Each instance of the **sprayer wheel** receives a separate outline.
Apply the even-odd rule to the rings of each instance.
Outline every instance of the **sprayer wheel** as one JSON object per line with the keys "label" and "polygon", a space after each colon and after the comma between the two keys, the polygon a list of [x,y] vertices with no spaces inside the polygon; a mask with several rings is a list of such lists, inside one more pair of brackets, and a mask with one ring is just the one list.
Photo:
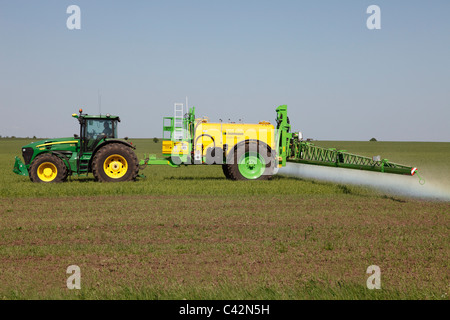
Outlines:
{"label": "sprayer wheel", "polygon": [[231,180],[269,180],[273,174],[275,162],[268,147],[260,143],[253,141],[246,141],[245,143],[237,145],[230,154],[227,161],[227,169]]}
{"label": "sprayer wheel", "polygon": [[230,168],[229,170],[230,165],[224,164],[223,163],[222,168],[223,172],[226,178],[227,179],[231,179],[231,177],[229,172]]}

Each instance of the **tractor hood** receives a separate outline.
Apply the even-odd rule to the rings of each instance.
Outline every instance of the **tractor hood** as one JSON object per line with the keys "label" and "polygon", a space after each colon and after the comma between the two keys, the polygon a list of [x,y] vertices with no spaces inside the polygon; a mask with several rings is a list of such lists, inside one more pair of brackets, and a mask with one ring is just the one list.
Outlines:
{"label": "tractor hood", "polygon": [[36,141],[22,147],[22,149],[29,148],[42,150],[46,148],[47,149],[52,149],[57,146],[59,147],[63,145],[64,145],[66,149],[69,145],[76,146],[79,142],[79,138],[76,138],[70,137],[68,138],[62,138],[48,139]]}
{"label": "tractor hood", "polygon": [[25,161],[25,165],[29,165],[34,157],[41,153],[50,152],[56,152],[68,154],[77,150],[80,140],[81,139],[71,137],[69,138],[60,138],[40,140],[26,145],[22,147],[22,155]]}

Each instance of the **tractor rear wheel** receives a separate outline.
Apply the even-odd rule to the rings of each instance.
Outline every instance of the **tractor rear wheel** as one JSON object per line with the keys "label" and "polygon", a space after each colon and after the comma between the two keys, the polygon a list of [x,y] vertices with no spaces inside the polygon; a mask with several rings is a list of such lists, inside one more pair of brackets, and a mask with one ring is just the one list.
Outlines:
{"label": "tractor rear wheel", "polygon": [[55,155],[48,153],[37,156],[35,159],[34,159],[30,167],[29,177],[31,181],[36,182],[43,182],[47,183],[56,182],[61,182],[67,179],[68,173],[67,168],[64,162],[60,158]]}
{"label": "tractor rear wheel", "polygon": [[92,162],[92,171],[96,180],[103,182],[118,182],[135,180],[138,174],[139,168],[138,160],[133,150],[129,147],[120,143],[112,143],[106,145],[96,152]]}
{"label": "tractor rear wheel", "polygon": [[275,162],[268,147],[254,141],[249,141],[244,144],[239,145],[235,147],[227,162],[231,162],[231,164],[227,164],[227,170],[231,180],[270,180],[273,174]]}

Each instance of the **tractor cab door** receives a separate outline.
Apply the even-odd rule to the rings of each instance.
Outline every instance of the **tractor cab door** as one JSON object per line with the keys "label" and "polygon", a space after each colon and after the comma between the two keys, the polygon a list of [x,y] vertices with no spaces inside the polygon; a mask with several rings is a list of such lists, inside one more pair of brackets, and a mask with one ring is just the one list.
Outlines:
{"label": "tractor cab door", "polygon": [[105,119],[85,119],[85,123],[82,127],[81,135],[83,138],[83,152],[92,152],[95,148],[103,139],[108,138],[117,138],[117,120]]}

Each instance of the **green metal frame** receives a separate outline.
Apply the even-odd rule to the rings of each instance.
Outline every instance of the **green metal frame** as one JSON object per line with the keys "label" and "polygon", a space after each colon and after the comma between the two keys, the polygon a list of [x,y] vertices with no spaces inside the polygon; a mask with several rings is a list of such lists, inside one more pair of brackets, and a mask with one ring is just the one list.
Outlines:
{"label": "green metal frame", "polygon": [[[177,157],[167,156],[169,157],[159,158],[155,156],[157,155],[152,154],[147,157],[144,156],[145,159],[140,161],[139,166],[143,169],[148,165],[168,165],[172,167],[178,167],[182,164],[187,164],[193,147],[193,140],[195,127],[195,107],[192,107],[187,114],[183,117],[182,122],[183,129],[188,133],[183,139],[175,139],[174,131],[176,130],[175,125],[175,117],[163,117],[163,140],[177,142],[186,143],[188,149],[186,154],[181,155],[177,155]],[[170,120],[170,125],[165,123]],[[169,133],[169,137],[166,137],[167,133]],[[174,160],[179,160],[175,163]]]}
{"label": "green metal frame", "polygon": [[[287,105],[282,105],[277,108],[277,134],[278,156],[280,166],[285,166],[287,162],[301,163],[313,165],[327,166],[380,172],[387,173],[411,175],[417,174],[417,169],[413,167],[391,162],[387,159],[376,160],[371,158],[346,152],[345,150],[337,150],[334,148],[326,148],[314,145],[312,143],[299,140],[298,134],[289,132],[291,128],[287,114]],[[423,179],[419,177],[422,183]]]}
{"label": "green metal frame", "polygon": [[292,134],[290,131],[291,128],[287,114],[287,105],[281,105],[276,109],[277,115],[276,122],[277,120],[277,143],[278,149],[279,165],[284,166],[286,165],[287,155],[290,154],[290,143],[292,139]]}
{"label": "green metal frame", "polygon": [[334,148],[326,148],[318,146],[308,142],[294,141],[293,144],[293,152],[287,161],[292,162],[327,166],[340,167],[349,169],[353,169],[375,171],[388,173],[403,174],[411,175],[414,168],[412,167],[390,162],[388,159],[377,160],[367,157],[346,152],[343,150],[337,150]]}

